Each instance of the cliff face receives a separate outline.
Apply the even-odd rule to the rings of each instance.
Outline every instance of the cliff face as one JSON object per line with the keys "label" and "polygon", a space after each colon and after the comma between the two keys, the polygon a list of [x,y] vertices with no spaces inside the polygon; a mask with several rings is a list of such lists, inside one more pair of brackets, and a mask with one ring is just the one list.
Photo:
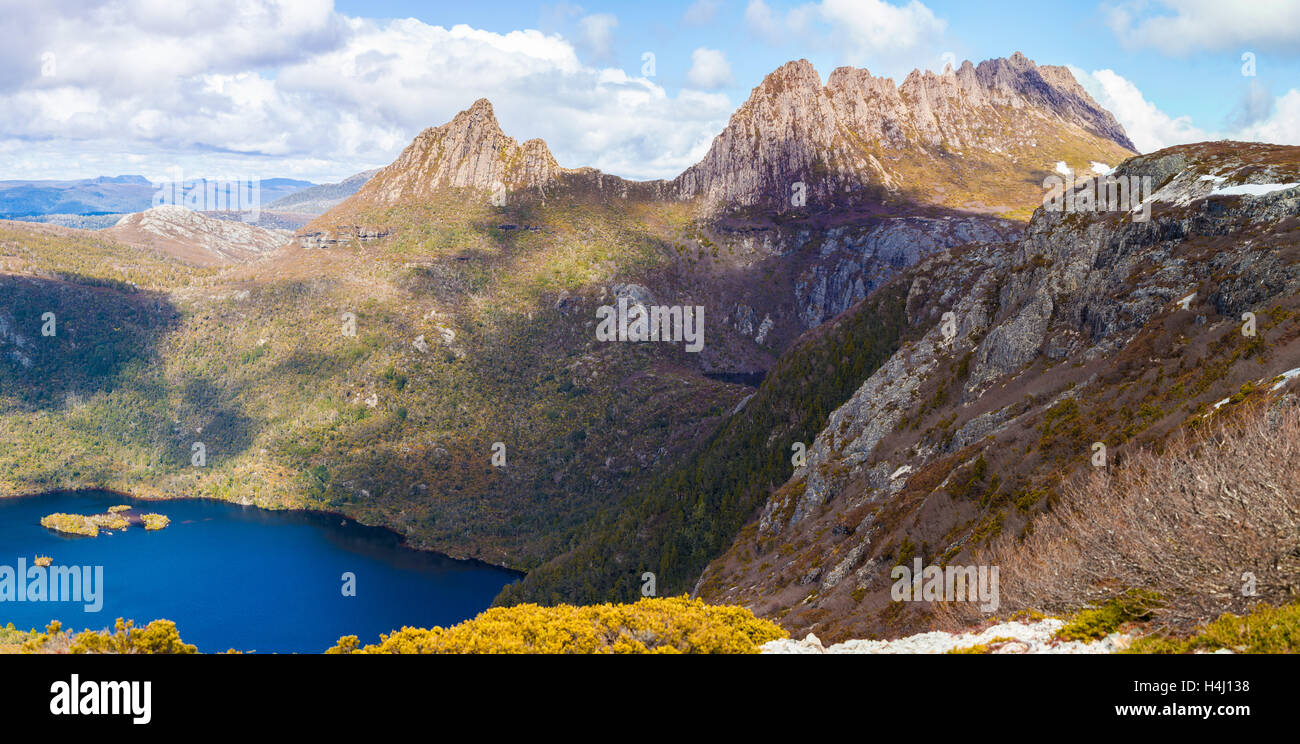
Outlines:
{"label": "cliff face", "polygon": [[[1127,161],[1118,173],[1151,179],[1150,220],[1126,211],[1075,213],[1039,211],[1018,243],[935,252],[877,291],[897,291],[913,337],[833,412],[808,449],[807,461],[768,499],[726,554],[708,567],[697,588],[705,599],[745,603],[761,614],[780,615],[786,627],[836,639],[873,633],[895,635],[927,626],[926,607],[890,602],[891,566],[919,557],[927,564],[973,565],[995,536],[1020,533],[1066,478],[1091,466],[1096,441],[1104,444],[1113,463],[1133,448],[1157,443],[1177,429],[1206,421],[1260,391],[1274,389],[1282,373],[1300,366],[1300,263],[1294,236],[1300,217],[1300,148],[1236,143],[1210,143],[1179,147]],[[1242,332],[1247,312],[1257,325],[1254,335]]]}
{"label": "cliff face", "polygon": [[807,60],[791,61],[769,75],[735,114],[703,160],[673,181],[683,197],[701,196],[709,204],[790,208],[800,190],[809,209],[855,204],[905,194],[914,200],[964,208],[973,205],[956,201],[957,175],[976,178],[979,195],[997,196],[998,187],[1010,187],[1028,172],[1046,171],[1051,158],[1076,162],[1084,150],[1106,163],[1133,154],[1134,148],[1115,119],[1091,99],[1064,67],[1039,67],[1020,54],[938,73],[913,71],[899,87],[890,79],[873,77],[868,70],[843,67],[832,72],[825,86]]}

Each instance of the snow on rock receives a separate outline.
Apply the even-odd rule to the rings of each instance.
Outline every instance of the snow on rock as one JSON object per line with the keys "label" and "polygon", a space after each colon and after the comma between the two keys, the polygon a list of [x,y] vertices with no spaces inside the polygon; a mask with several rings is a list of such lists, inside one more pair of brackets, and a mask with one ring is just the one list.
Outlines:
{"label": "snow on rock", "polygon": [[1274,183],[1264,184],[1246,184],[1217,188],[1212,194],[1229,196],[1233,195],[1262,196],[1275,192],[1300,186],[1300,182],[1283,184]]}

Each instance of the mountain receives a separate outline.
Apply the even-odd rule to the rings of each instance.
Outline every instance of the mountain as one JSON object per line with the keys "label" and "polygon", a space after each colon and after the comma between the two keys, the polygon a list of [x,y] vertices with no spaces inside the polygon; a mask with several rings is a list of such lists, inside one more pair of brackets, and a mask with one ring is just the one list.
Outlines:
{"label": "mountain", "polygon": [[298,214],[313,217],[324,213],[348,197],[353,195],[377,173],[379,169],[373,169],[356,174],[336,184],[322,184],[305,188],[275,200],[267,204],[264,209],[269,212]]}
{"label": "mountain", "polygon": [[679,197],[698,196],[711,205],[788,209],[795,184],[802,184],[807,204],[822,208],[901,198],[970,210],[1012,211],[1041,197],[1040,182],[1057,160],[1086,166],[1084,156],[1110,164],[1135,154],[1135,149],[1115,119],[1088,96],[1064,67],[1038,66],[1018,52],[1011,57],[946,69],[942,74],[914,71],[897,88],[891,79],[873,77],[867,70],[844,67],[834,70],[823,88],[816,70],[805,59],[789,63],[767,76],[735,114],[703,160],[673,180]]}
{"label": "mountain", "polygon": [[[1111,467],[1190,430],[1212,428],[1235,411],[1284,393],[1300,365],[1300,260],[1293,236],[1300,217],[1300,147],[1221,142],[1172,148],[1121,163],[1116,175],[1151,179],[1150,218],[1126,210],[1065,213],[1039,209],[1020,241],[977,251],[937,252],[904,271],[849,314],[871,312],[871,301],[894,303],[908,340],[832,413],[808,448],[807,461],[758,506],[729,548],[704,573],[695,589],[710,601],[740,602],[794,630],[840,639],[927,628],[934,620],[929,608],[890,601],[891,568],[920,558],[924,564],[987,564],[1000,535],[1004,552],[1029,534],[1034,518],[1098,465],[1098,451]],[[1087,583],[1050,585],[1040,568],[1035,586],[1002,584],[1003,612],[1092,602]],[[1243,571],[1256,571],[1275,593],[1295,578],[1286,559],[1228,565],[1229,583]],[[1181,587],[1170,611],[1216,586],[1208,575]],[[944,313],[954,313],[950,339],[944,336]],[[1247,609],[1218,598],[1218,611]],[[1165,559],[1173,566],[1179,551],[1169,549]]]}
{"label": "mountain", "polygon": [[[159,188],[142,175],[121,176],[65,181],[41,180],[22,180],[0,181],[0,216],[11,218],[29,218],[47,215],[87,215],[141,212],[152,207]],[[265,204],[312,186],[311,182],[282,178],[260,180],[260,198]],[[207,184],[206,179],[198,179],[185,184]],[[173,184],[164,184],[170,194]]]}
{"label": "mountain", "polygon": [[738,210],[803,214],[862,208],[893,212],[925,206],[1025,218],[1043,199],[1042,181],[1063,162],[1085,173],[1093,162],[1112,164],[1136,154],[1122,127],[1083,90],[1064,67],[1040,66],[1018,54],[936,74],[914,70],[899,87],[862,69],[838,67],[823,86],[815,69],[805,60],[790,62],[768,75],[731,118],[702,161],[670,181],[632,182],[588,168],[562,169],[542,139],[519,142],[502,132],[489,101],[481,98],[446,124],[422,131],[393,164],[383,169],[355,196],[307,227],[304,238],[328,242],[333,227],[344,227],[344,236],[356,235],[355,216],[366,211],[431,199],[444,188],[498,191],[497,199],[545,200],[548,194],[593,192],[603,197],[687,201],[707,214],[733,214]]}
{"label": "mountain", "polygon": [[146,209],[150,206],[156,189],[144,176],[120,176],[68,181],[38,180],[0,181],[0,216],[29,216],[49,214],[85,214],[130,212]]}
{"label": "mountain", "polygon": [[105,235],[124,244],[155,249],[160,252],[199,265],[208,266],[241,263],[265,256],[288,243],[293,235],[287,230],[270,230],[236,221],[219,220],[177,205],[162,205],[142,212],[124,216],[114,226],[103,231]]}

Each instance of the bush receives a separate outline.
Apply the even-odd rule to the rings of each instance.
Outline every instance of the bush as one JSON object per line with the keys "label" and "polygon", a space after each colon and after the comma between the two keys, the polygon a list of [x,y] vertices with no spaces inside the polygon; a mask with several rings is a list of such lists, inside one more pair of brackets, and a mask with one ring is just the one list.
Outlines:
{"label": "bush", "polygon": [[1143,622],[1151,619],[1153,610],[1161,604],[1160,596],[1141,590],[1130,590],[1120,596],[1110,600],[1095,608],[1084,610],[1076,614],[1068,623],[1057,631],[1054,638],[1065,641],[1092,641],[1101,639],[1115,632],[1123,625],[1130,622]]}
{"label": "bush", "polygon": [[607,604],[587,606],[558,605],[550,608],[531,604],[489,609],[475,618],[448,628],[435,627],[431,630],[408,628],[381,637],[379,644],[360,647],[356,636],[345,636],[327,654],[366,653],[430,654],[435,653],[757,653],[763,643],[787,636],[778,625],[755,617],[748,609],[731,606],[715,606],[684,597],[643,599],[633,604]]}
{"label": "bush", "polygon": [[[1123,466],[1094,471],[1060,487],[1060,504],[1034,521],[1028,534],[1002,536],[982,560],[1000,567],[1000,593],[1004,610],[1035,609],[1055,614],[1072,612],[1112,599],[1118,586],[1156,592],[1164,602],[1152,618],[1165,631],[1188,632],[1204,619],[1228,612],[1245,613],[1259,601],[1277,606],[1293,600],[1287,588],[1300,584],[1300,407],[1282,404],[1267,408],[1246,408],[1192,434],[1175,433],[1160,452],[1136,451],[1126,457]],[[979,619],[960,615],[969,608],[952,607],[944,623],[959,627]]]}
{"label": "bush", "polygon": [[1262,604],[1249,614],[1240,616],[1229,613],[1210,623],[1197,633],[1188,638],[1182,639],[1165,635],[1154,635],[1136,639],[1124,653],[1186,653],[1227,649],[1238,653],[1269,654],[1283,653],[1292,654],[1300,652],[1300,603],[1292,603],[1279,607]]}
{"label": "bush", "polygon": [[79,634],[72,634],[63,630],[59,621],[52,622],[43,633],[34,633],[22,643],[21,653],[120,654],[197,654],[196,646],[183,643],[174,623],[167,620],[154,620],[143,628],[134,628],[134,621],[125,621],[119,617],[112,632],[87,630]]}

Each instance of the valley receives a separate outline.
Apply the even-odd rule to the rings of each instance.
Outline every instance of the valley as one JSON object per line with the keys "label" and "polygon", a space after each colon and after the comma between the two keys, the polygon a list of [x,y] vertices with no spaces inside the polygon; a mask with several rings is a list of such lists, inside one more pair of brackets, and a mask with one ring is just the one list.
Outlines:
{"label": "valley", "polygon": [[[1139,155],[1121,126],[1062,67],[1040,66],[1020,54],[892,80],[843,66],[823,80],[805,59],[767,74],[699,161],[671,180],[631,181],[586,167],[562,168],[540,138],[520,143],[503,132],[487,99],[420,133],[390,166],[281,198],[267,225],[167,206],[132,213],[102,231],[0,220],[0,496],[102,489],[146,499],[213,499],[244,507],[322,512],[395,531],[411,547],[523,573],[486,599],[501,607],[638,601],[650,572],[659,594],[745,607],[791,634],[836,643],[974,626],[996,613],[1077,611],[1136,581],[1129,571],[1047,593],[1033,581],[1041,569],[1016,548],[1065,506],[1101,450],[1107,468],[1138,461],[1178,438],[1290,398],[1300,352],[1297,319],[1300,147],[1213,141]],[[1001,608],[986,613],[890,601],[893,566],[982,564],[1005,555]],[[1049,180],[1063,172],[1139,183],[1120,199],[1049,205]],[[1279,536],[1267,549],[1215,572],[1254,571],[1277,604],[1295,580],[1294,566],[1270,561],[1295,541]],[[1168,616],[1190,629],[1204,593],[1182,584]],[[58,318],[57,334],[41,334],[44,314]],[[1241,598],[1223,601],[1221,611],[1248,611]]]}

